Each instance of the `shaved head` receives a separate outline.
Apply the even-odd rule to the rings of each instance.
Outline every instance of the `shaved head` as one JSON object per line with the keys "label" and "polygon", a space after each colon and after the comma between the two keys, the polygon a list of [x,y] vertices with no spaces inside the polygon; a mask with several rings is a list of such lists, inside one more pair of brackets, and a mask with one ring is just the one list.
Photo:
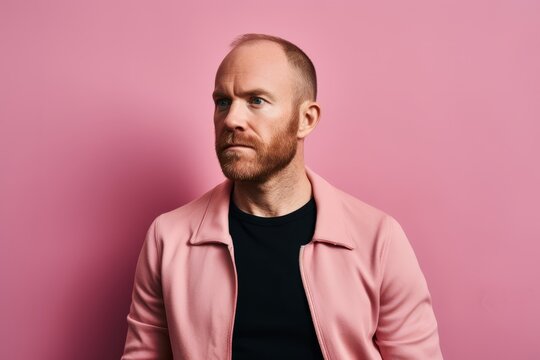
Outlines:
{"label": "shaved head", "polygon": [[275,43],[282,49],[288,61],[289,66],[294,70],[295,75],[295,90],[296,96],[293,100],[294,104],[298,105],[307,100],[316,101],[317,91],[317,83],[316,72],[313,63],[305,53],[299,47],[284,39],[274,36],[263,34],[248,33],[236,37],[230,45],[232,48],[230,53],[240,46],[252,44],[255,42],[268,41]]}

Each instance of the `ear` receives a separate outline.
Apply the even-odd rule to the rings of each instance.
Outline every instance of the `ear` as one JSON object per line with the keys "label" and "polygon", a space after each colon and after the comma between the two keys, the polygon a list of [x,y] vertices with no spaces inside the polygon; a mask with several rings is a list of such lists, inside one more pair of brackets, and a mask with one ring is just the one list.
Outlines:
{"label": "ear", "polygon": [[297,138],[302,139],[306,137],[310,133],[314,130],[320,119],[321,114],[321,110],[320,106],[316,101],[306,100],[301,104],[300,108],[299,129],[298,127]]}

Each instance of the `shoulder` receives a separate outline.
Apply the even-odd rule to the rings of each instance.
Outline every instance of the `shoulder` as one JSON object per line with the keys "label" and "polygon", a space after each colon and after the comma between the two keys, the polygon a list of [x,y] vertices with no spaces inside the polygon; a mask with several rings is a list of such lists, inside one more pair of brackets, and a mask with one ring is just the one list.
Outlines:
{"label": "shoulder", "polygon": [[221,184],[218,184],[201,195],[185,204],[174,209],[163,213],[156,217],[154,220],[156,236],[161,239],[169,237],[177,238],[180,236],[184,237],[193,234],[197,229],[205,213],[214,193]]}
{"label": "shoulder", "polygon": [[380,257],[389,243],[397,234],[401,235],[403,231],[398,221],[391,215],[385,211],[341,189],[334,187],[335,195],[339,202],[344,225],[356,246],[364,250],[369,249],[374,253],[378,253]]}
{"label": "shoulder", "polygon": [[376,206],[366,202],[344,190],[336,187],[334,187],[335,194],[339,199],[342,205],[345,212],[350,216],[357,218],[364,218],[369,221],[373,221],[377,222],[390,215]]}
{"label": "shoulder", "polygon": [[393,217],[379,208],[366,202],[344,189],[339,188],[306,166],[307,174],[311,181],[317,202],[318,220],[322,235],[340,237],[341,241],[364,252],[372,253],[374,251],[380,253],[389,236],[390,230],[398,223]]}
{"label": "shoulder", "polygon": [[394,217],[389,214],[385,211],[341,189],[334,187],[335,193],[340,202],[343,215],[349,226],[359,228],[363,228],[367,230],[374,231],[383,227],[393,226],[393,223],[397,223]]}
{"label": "shoulder", "polygon": [[402,272],[417,271],[417,261],[410,243],[400,223],[390,214],[342,190],[336,188],[335,192],[340,204],[343,224],[350,239],[356,249],[356,255],[374,274],[380,283],[384,277],[388,278]]}

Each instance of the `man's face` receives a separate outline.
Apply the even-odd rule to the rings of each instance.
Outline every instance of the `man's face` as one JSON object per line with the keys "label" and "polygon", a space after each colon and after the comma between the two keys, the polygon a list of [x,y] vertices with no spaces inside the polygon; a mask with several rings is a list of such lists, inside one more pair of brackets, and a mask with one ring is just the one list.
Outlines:
{"label": "man's face", "polygon": [[224,175],[232,180],[262,182],[287,166],[296,154],[298,142],[297,136],[298,126],[298,106],[295,101],[294,84],[296,74],[290,68],[283,50],[277,44],[266,41],[260,41],[242,45],[229,53],[220,66],[216,75],[215,90],[213,96],[215,103],[214,119],[215,133],[215,149]]}

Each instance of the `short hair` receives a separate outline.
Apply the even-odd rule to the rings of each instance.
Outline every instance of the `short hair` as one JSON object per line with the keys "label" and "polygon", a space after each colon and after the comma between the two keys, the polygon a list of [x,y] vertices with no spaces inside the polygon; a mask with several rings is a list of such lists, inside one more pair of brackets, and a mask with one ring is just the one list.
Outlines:
{"label": "short hair", "polygon": [[247,33],[238,36],[232,41],[230,45],[233,49],[241,45],[250,41],[263,40],[271,41],[281,46],[284,51],[289,63],[300,73],[301,82],[298,87],[299,93],[295,102],[298,104],[307,99],[315,101],[317,94],[317,81],[315,68],[310,58],[306,55],[304,51],[294,44],[282,38],[265,34],[251,33]]}

